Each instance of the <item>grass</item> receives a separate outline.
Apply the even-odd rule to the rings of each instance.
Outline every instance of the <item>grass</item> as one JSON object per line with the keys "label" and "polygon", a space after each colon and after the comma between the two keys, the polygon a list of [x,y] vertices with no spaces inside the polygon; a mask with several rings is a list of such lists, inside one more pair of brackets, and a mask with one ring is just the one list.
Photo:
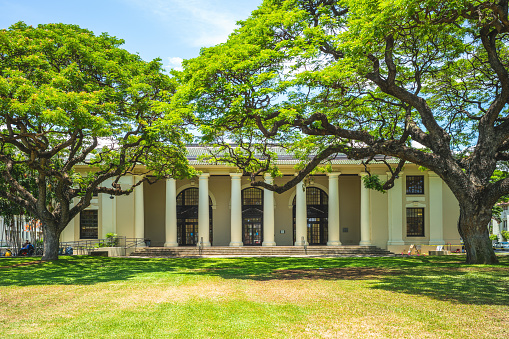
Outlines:
{"label": "grass", "polygon": [[500,257],[500,265],[486,266],[466,265],[462,256],[391,258],[299,258],[163,259],[109,258],[73,256],[63,257],[57,262],[39,262],[29,258],[0,258],[0,338],[279,338],[509,338],[509,256]]}

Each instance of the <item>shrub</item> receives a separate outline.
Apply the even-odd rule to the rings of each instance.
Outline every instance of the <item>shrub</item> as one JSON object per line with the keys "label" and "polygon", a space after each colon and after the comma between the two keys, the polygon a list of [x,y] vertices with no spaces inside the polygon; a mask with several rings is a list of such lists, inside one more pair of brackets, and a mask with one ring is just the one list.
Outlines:
{"label": "shrub", "polygon": [[494,240],[498,242],[499,238],[498,239],[498,235],[492,234],[489,236],[490,240]]}
{"label": "shrub", "polygon": [[501,234],[504,239],[504,241],[505,241],[509,240],[509,231],[504,231],[506,230],[502,231],[501,230]]}

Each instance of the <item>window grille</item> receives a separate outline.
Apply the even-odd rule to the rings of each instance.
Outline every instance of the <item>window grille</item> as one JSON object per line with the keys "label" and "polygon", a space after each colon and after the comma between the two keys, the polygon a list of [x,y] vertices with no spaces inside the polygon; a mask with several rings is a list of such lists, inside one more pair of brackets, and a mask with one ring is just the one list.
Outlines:
{"label": "window grille", "polygon": [[411,237],[412,236],[424,237],[424,208],[407,208],[406,212],[407,218],[407,236]]}
{"label": "window grille", "polygon": [[83,210],[80,214],[80,239],[98,239],[98,210]]}
{"label": "window grille", "polygon": [[263,192],[261,189],[255,188],[247,188],[242,191],[242,204],[245,206],[249,205],[252,206],[262,206],[263,204]]}
{"label": "window grille", "polygon": [[406,194],[424,194],[424,176],[406,176]]}

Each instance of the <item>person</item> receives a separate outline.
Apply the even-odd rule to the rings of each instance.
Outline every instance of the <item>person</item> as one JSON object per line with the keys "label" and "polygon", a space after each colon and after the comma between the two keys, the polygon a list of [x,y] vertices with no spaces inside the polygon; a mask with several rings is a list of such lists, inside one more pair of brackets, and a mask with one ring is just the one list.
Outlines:
{"label": "person", "polygon": [[31,244],[29,240],[26,240],[26,241],[23,247],[19,250],[18,255],[19,256],[31,254],[30,252],[34,253],[33,252],[34,248],[32,244]]}

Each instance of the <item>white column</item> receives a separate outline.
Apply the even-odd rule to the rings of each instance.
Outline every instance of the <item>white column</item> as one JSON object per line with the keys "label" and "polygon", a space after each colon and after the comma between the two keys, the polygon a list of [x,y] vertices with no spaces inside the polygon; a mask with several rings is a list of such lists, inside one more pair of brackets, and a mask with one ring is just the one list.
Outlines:
{"label": "white column", "polygon": [[308,244],[307,239],[307,213],[306,194],[305,187],[302,181],[296,185],[296,235],[295,246],[303,246]]}
{"label": "white column", "polygon": [[[403,193],[404,187],[402,178],[403,176],[403,172],[399,172],[399,178],[395,180],[393,188],[388,190],[388,223],[389,237],[388,246],[392,245],[396,246],[405,244],[403,240]],[[388,172],[386,177],[390,178],[392,173]]]}
{"label": "white column", "polygon": [[231,179],[231,239],[230,246],[243,246],[242,237],[242,202],[241,185],[242,173],[230,173]]}
{"label": "white column", "polygon": [[328,239],[327,246],[341,246],[340,237],[340,227],[339,204],[339,176],[342,172],[334,172],[326,174],[329,178],[328,217]]}
{"label": "white column", "polygon": [[502,236],[501,238],[500,226],[497,220],[496,219],[492,219],[493,233],[491,234],[497,235],[499,240],[501,240]]}
{"label": "white column", "polygon": [[207,247],[211,246],[209,239],[209,204],[208,183],[209,173],[203,173],[199,175],[199,195],[198,218],[198,247],[200,244],[203,239],[203,246]]}
{"label": "white column", "polygon": [[[143,239],[145,238],[144,229],[144,210],[143,183],[134,188],[134,209],[135,207],[134,216],[134,230],[135,238]],[[142,176],[133,176],[134,184],[141,180],[142,180]]]}
{"label": "white column", "polygon": [[364,186],[364,182],[363,177],[369,174],[365,172],[361,172],[359,175],[361,176],[360,185],[360,191],[361,195],[360,200],[361,200],[360,213],[360,227],[361,239],[359,245],[362,246],[370,246],[371,244],[370,214],[370,194],[369,190]]}
{"label": "white column", "polygon": [[[100,238],[106,238],[106,233],[116,233],[116,201],[115,197],[108,194],[102,193],[100,196],[100,214],[102,229],[102,233]],[[110,188],[113,181],[113,179],[108,179],[103,183],[104,187]]]}
{"label": "white column", "polygon": [[[262,246],[276,246],[275,240],[274,229],[274,192],[270,190],[264,189],[263,215],[263,241]],[[273,179],[267,172],[264,176],[266,184],[273,184]]]}
{"label": "white column", "polygon": [[[72,219],[64,229],[61,234],[61,241],[73,241],[77,240],[75,237],[75,225],[80,222],[79,221],[79,213],[77,216]],[[74,205],[74,200],[76,199],[72,199],[70,203],[70,210]],[[78,228],[79,230],[79,226],[78,224]],[[35,225],[35,220],[34,223]]]}
{"label": "white column", "polygon": [[164,247],[171,247],[178,246],[177,233],[177,216],[176,193],[176,180],[172,178],[166,179],[166,192],[165,215],[165,229],[166,237]]}
{"label": "white column", "polygon": [[430,232],[429,245],[444,245],[445,243],[443,239],[443,215],[442,192],[442,180],[437,174],[433,172],[428,172],[429,186],[429,204],[430,228]]}

